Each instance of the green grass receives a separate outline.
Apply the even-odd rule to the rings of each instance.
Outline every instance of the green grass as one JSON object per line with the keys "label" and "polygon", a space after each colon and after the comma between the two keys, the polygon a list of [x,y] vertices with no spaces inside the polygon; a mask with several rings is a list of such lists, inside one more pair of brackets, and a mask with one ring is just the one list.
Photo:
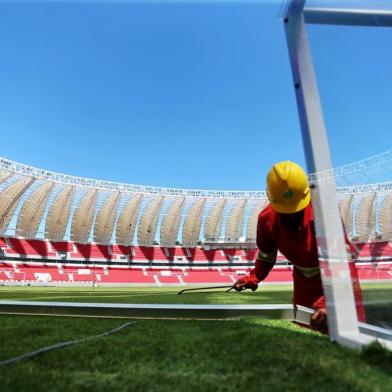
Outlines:
{"label": "green grass", "polygon": [[279,303],[291,303],[291,286],[285,285],[277,286],[264,286],[256,292],[245,291],[240,293],[234,292],[225,293],[221,290],[216,290],[216,292],[197,292],[179,295],[175,294],[183,288],[95,288],[94,291],[90,288],[69,288],[15,287],[0,287],[0,300],[22,300],[45,301],[93,302],[120,303],[168,303],[191,304],[209,303],[242,304]]}
{"label": "green grass", "polygon": [[375,283],[371,284],[361,284],[366,315],[366,319],[368,323],[381,326],[385,328],[392,329],[392,283]]}
{"label": "green grass", "polygon": [[[388,354],[374,346],[362,353],[333,344],[326,337],[283,320],[242,319],[233,321],[183,321],[141,320],[116,334],[45,354],[37,358],[6,367],[0,367],[0,391],[7,391],[193,391],[257,391],[262,390],[285,391],[381,391],[392,390],[392,362]],[[176,289],[144,289],[138,288],[104,289],[100,288],[92,293],[92,289],[36,288],[0,288],[0,299],[52,300],[141,303],[289,303],[291,298],[291,288],[282,286],[268,286],[254,293],[220,293],[176,295]],[[123,324],[125,320],[77,318],[61,318],[17,316],[0,316],[0,361],[52,344],[98,334]]]}
{"label": "green grass", "polygon": [[[232,304],[252,304],[291,303],[291,285],[264,285],[255,292],[246,291],[241,293],[231,292],[226,294],[222,293],[191,293],[177,296],[176,292],[181,288],[97,288],[93,291],[91,287],[79,288],[69,288],[15,287],[0,287],[0,299],[47,301],[93,302],[128,303],[168,303],[199,304],[203,303]],[[362,284],[364,302],[368,322],[381,326],[392,327],[392,283]]]}

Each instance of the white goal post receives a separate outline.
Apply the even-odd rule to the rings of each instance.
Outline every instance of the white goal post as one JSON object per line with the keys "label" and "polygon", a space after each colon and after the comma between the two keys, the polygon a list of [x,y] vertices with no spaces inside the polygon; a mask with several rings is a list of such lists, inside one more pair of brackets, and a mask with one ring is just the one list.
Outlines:
{"label": "white goal post", "polygon": [[381,328],[379,333],[369,326],[369,330],[358,322],[352,282],[348,264],[342,224],[338,208],[335,179],[332,175],[332,167],[328,142],[316,78],[306,31],[306,23],[366,26],[392,26],[392,10],[379,9],[330,8],[314,6],[310,8],[306,7],[307,0],[288,0],[283,17],[295,91],[308,173],[320,173],[312,189],[312,200],[315,216],[315,224],[323,285],[327,302],[329,331],[331,339],[351,347],[359,347],[378,338],[387,347],[392,349],[391,331]]}

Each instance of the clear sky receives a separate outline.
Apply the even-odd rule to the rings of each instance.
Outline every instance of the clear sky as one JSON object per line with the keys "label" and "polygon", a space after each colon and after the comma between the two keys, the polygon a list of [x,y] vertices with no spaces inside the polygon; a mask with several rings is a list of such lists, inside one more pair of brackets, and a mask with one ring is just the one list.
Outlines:
{"label": "clear sky", "polygon": [[[265,174],[274,161],[289,159],[304,164],[301,139],[283,26],[278,17],[281,1],[150,2],[31,2],[0,2],[0,130],[2,138],[0,156],[38,167],[74,175],[139,184],[187,188],[240,190],[264,190]],[[333,162],[336,167],[392,148],[391,126],[392,122],[392,29],[319,26],[308,26],[309,34],[331,146]]]}

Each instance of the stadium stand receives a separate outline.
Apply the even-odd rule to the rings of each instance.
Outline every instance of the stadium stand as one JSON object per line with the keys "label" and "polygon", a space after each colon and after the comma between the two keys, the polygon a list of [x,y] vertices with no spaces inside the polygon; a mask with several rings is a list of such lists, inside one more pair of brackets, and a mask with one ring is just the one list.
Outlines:
{"label": "stadium stand", "polygon": [[[252,267],[257,251],[246,249],[205,250],[199,247],[189,248],[178,247],[166,248],[157,246],[147,247],[112,245],[80,244],[65,241],[59,242],[43,240],[28,240],[20,238],[0,237],[0,246],[3,255],[0,264],[0,283],[5,284],[93,284],[147,284],[156,285],[175,284],[231,284],[240,276],[248,272]],[[358,259],[357,265],[359,277],[361,281],[392,280],[392,244],[388,242],[375,242],[373,243],[357,243]],[[291,283],[292,267],[288,264],[283,255],[279,255],[277,265],[267,279],[265,283]]]}
{"label": "stadium stand", "polygon": [[[3,256],[15,256],[21,259],[37,257],[47,259],[58,258],[60,254],[65,254],[71,260],[122,260],[124,257],[132,261],[168,261],[175,262],[177,258],[184,259],[190,263],[195,262],[228,263],[238,261],[254,261],[257,256],[257,250],[228,249],[221,250],[217,249],[211,250],[206,250],[199,247],[189,248],[178,247],[172,248],[163,248],[158,246],[146,247],[113,245],[81,244],[65,241],[59,242],[55,242],[44,240],[31,240],[19,238],[7,237],[0,237],[0,248],[3,252]],[[354,243],[358,256],[359,261],[380,260],[392,258],[392,242],[372,242],[370,243]],[[278,261],[285,261],[284,255],[278,254]]]}
{"label": "stadium stand", "polygon": [[65,241],[57,242],[51,241],[50,244],[52,248],[57,254],[62,253],[74,252],[74,246],[72,242]]}
{"label": "stadium stand", "polygon": [[381,260],[385,258],[392,258],[392,242],[371,242],[369,243],[356,243],[355,246],[359,254],[359,259],[364,261],[367,260]]}
{"label": "stadium stand", "polygon": [[10,254],[30,256],[46,257],[55,256],[55,252],[49,251],[48,247],[48,243],[46,241],[27,239],[22,239],[9,237],[3,239],[6,244],[7,252]]}
{"label": "stadium stand", "polygon": [[[257,256],[255,235],[258,215],[268,203],[265,191],[218,191],[165,188],[116,183],[70,176],[32,167],[2,158],[0,164],[0,284],[150,284],[155,285],[176,284],[231,283],[251,269]],[[392,182],[365,185],[345,185],[337,189],[340,213],[349,238],[355,241],[358,254],[357,263],[361,280],[380,280],[391,279],[392,246]],[[265,282],[290,282],[292,270],[283,254],[278,254],[277,264]],[[357,164],[344,169],[344,173],[357,173]],[[381,156],[392,162],[392,150]],[[365,165],[381,162],[375,157]]]}
{"label": "stadium stand", "polygon": [[112,257],[122,258],[120,257],[130,258],[132,255],[132,248],[131,246],[117,245],[112,245]]}
{"label": "stadium stand", "polygon": [[91,260],[89,259],[104,260],[110,260],[112,257],[111,246],[92,244],[81,244],[75,243],[74,247],[75,251],[70,253],[69,258]]}

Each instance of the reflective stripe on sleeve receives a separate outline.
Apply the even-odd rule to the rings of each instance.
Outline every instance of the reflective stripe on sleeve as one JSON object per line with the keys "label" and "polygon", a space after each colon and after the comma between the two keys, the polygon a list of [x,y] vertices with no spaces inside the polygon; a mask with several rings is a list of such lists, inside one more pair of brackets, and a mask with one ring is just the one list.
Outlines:
{"label": "reflective stripe on sleeve", "polygon": [[319,274],[320,272],[320,268],[318,267],[300,267],[296,265],[295,264],[295,268],[297,268],[305,277],[310,278]]}
{"label": "reflective stripe on sleeve", "polygon": [[261,251],[259,251],[257,256],[257,260],[264,261],[271,263],[275,263],[276,261],[277,255],[277,251],[270,253],[268,253],[268,254]]}

